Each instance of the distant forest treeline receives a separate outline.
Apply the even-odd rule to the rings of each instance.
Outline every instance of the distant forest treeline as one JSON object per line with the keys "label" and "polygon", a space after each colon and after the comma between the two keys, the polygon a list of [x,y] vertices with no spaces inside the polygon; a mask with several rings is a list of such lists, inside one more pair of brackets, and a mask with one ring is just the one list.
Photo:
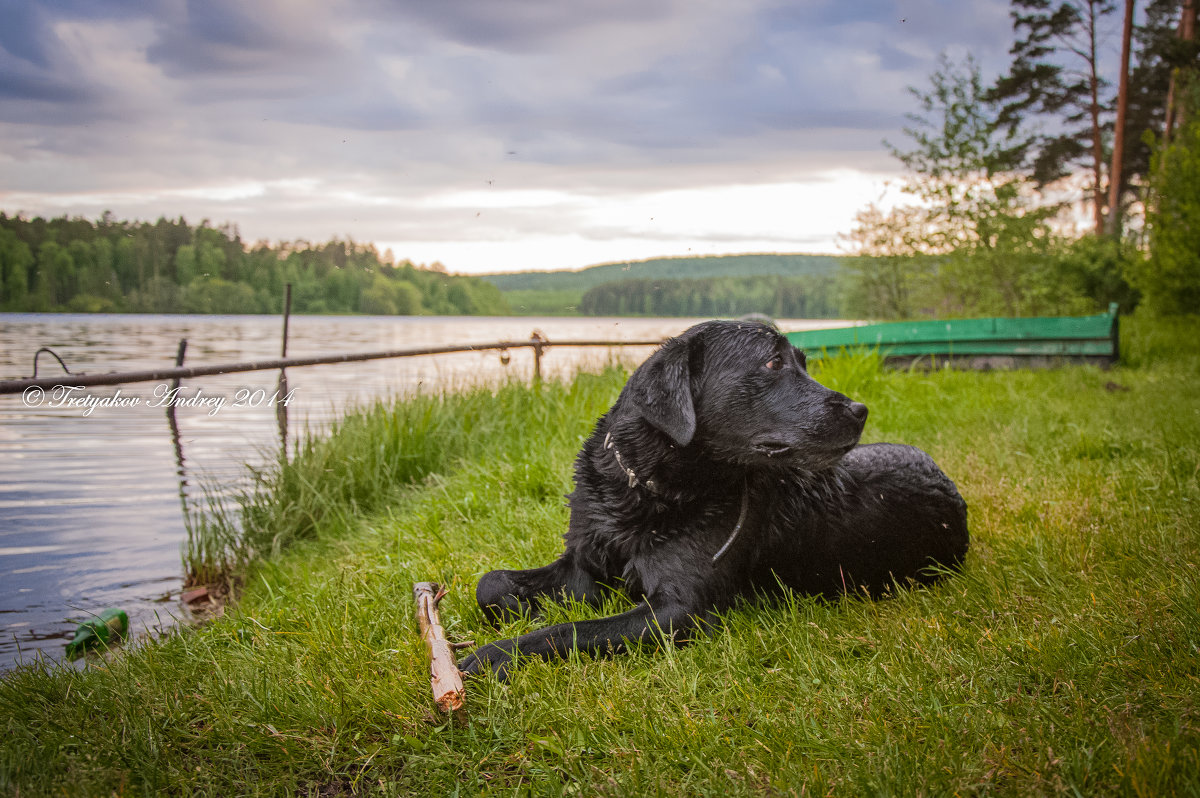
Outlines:
{"label": "distant forest treeline", "polygon": [[298,313],[359,313],[383,315],[503,315],[511,312],[583,315],[730,316],[761,312],[776,317],[834,317],[840,314],[834,275],[840,259],[830,256],[776,254],[654,259],[640,262],[604,265],[579,271],[466,277],[418,267],[406,261],[393,266],[390,252],[382,256],[373,245],[335,239],[319,245],[303,242],[245,245],[235,227],[160,218],[156,223],[119,221],[108,213],[98,220],[0,215],[0,311],[34,312],[279,313],[286,283],[293,286],[292,310]]}
{"label": "distant forest treeline", "polygon": [[699,317],[738,316],[751,313],[763,313],[775,318],[834,318],[840,314],[836,281],[831,276],[813,276],[802,278],[774,276],[689,279],[628,280],[602,284],[587,290],[583,295],[579,309],[586,315],[694,316]]}
{"label": "distant forest treeline", "polygon": [[733,276],[780,276],[797,278],[813,275],[833,275],[844,257],[829,255],[760,253],[750,254],[651,258],[646,260],[608,263],[577,270],[566,270],[547,272],[524,272],[481,275],[505,292],[529,290],[550,291],[576,290],[581,293],[602,284],[640,279],[666,280],[697,279]]}
{"label": "distant forest treeline", "polygon": [[731,255],[676,257],[604,264],[574,271],[534,272],[481,275],[501,289],[514,313],[524,315],[592,315],[723,316],[762,313],[776,317],[840,317],[835,278],[846,258],[841,256],[786,253],[759,253]]}
{"label": "distant forest treeline", "polygon": [[44,312],[279,313],[285,284],[292,283],[294,313],[359,313],[389,315],[444,314],[448,315],[507,314],[507,304],[497,287],[482,280],[418,268],[407,261],[394,265],[371,245],[336,239],[320,245],[303,242],[245,245],[234,226],[189,225],[182,219],[151,222],[118,222],[108,213],[95,222],[80,218],[30,219],[0,213],[0,310]]}

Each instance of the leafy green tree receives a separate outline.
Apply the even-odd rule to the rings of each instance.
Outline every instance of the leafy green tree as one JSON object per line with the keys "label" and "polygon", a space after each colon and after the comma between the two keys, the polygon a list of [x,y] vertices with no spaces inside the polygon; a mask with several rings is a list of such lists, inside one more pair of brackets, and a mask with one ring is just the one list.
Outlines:
{"label": "leafy green tree", "polygon": [[29,287],[29,272],[34,263],[34,258],[29,246],[12,231],[5,228],[0,228],[0,296],[0,307],[12,310],[24,309]]}
{"label": "leafy green tree", "polygon": [[131,236],[121,236],[115,240],[114,249],[114,266],[121,293],[128,296],[141,284],[141,276],[139,268],[139,259],[137,251],[137,244]]}
{"label": "leafy green tree", "polygon": [[844,264],[842,274],[847,312],[855,316],[871,318],[906,319],[931,313],[936,294],[933,289],[939,262],[934,256],[943,252],[939,243],[927,239],[930,229],[929,210],[923,206],[904,205],[885,212],[873,203],[856,215],[855,226],[845,240],[858,255]]}
{"label": "leafy green tree", "polygon": [[253,288],[245,283],[237,283],[217,277],[208,276],[195,279],[179,293],[178,302],[179,308],[182,312],[191,313],[253,314],[263,312]]}
{"label": "leafy green tree", "polygon": [[173,313],[182,312],[180,297],[181,292],[178,286],[165,275],[161,275],[150,278],[145,285],[135,290],[129,298],[128,302],[130,310],[137,312],[154,313]]}
{"label": "leafy green tree", "polygon": [[424,312],[422,305],[422,296],[419,288],[412,282],[405,280],[397,280],[392,285],[392,298],[395,303],[398,315],[418,315]]}
{"label": "leafy green tree", "polygon": [[846,276],[848,294],[867,315],[898,319],[913,315],[1018,315],[1043,312],[1061,305],[1064,298],[1054,285],[1051,232],[1048,221],[1058,210],[1041,202],[1030,179],[1018,172],[1026,144],[1007,135],[996,107],[989,102],[978,65],[971,59],[956,65],[943,57],[927,91],[913,90],[921,112],[910,116],[913,126],[904,129],[916,147],[906,151],[887,145],[911,173],[902,189],[918,201],[885,214],[869,209],[860,216],[850,238],[860,255],[876,258],[881,272],[877,273],[863,260],[852,264]]}
{"label": "leafy green tree", "polygon": [[212,241],[203,240],[196,246],[195,267],[200,276],[206,277],[227,279],[231,280],[236,278],[233,272],[237,270],[228,266],[229,261],[224,250]]}
{"label": "leafy green tree", "polygon": [[1149,257],[1130,266],[1130,280],[1142,293],[1144,302],[1149,312],[1165,315],[1200,312],[1200,81],[1194,80],[1180,89],[1186,96],[1184,122],[1166,147],[1159,145],[1152,159],[1149,208],[1147,215],[1150,248]]}
{"label": "leafy green tree", "polygon": [[1060,287],[1065,294],[1086,298],[1088,303],[1080,308],[1081,312],[1094,312],[1116,302],[1123,313],[1131,312],[1139,303],[1141,294],[1125,279],[1131,264],[1140,260],[1141,256],[1129,242],[1110,236],[1085,235],[1076,240],[1058,242],[1053,253],[1055,261],[1053,268],[1058,277]]}
{"label": "leafy green tree", "polygon": [[371,315],[401,315],[396,293],[393,289],[393,284],[381,275],[376,275],[367,289],[362,292],[359,305],[359,311]]}
{"label": "leafy green tree", "polygon": [[114,248],[109,238],[101,236],[95,239],[92,245],[94,258],[92,271],[88,276],[88,281],[85,285],[85,290],[95,295],[109,300],[115,307],[121,297],[121,293],[115,267],[115,257]]}
{"label": "leafy green tree", "polygon": [[75,281],[75,270],[74,263],[68,250],[52,240],[45,240],[38,249],[34,290],[36,294],[36,304],[39,309],[49,310],[65,305],[73,293],[72,289]]}
{"label": "leafy green tree", "polygon": [[189,243],[179,247],[175,255],[175,281],[181,286],[187,286],[197,275],[197,260],[195,247]]}
{"label": "leafy green tree", "polygon": [[360,277],[360,272],[352,268],[335,269],[328,273],[322,282],[324,292],[332,306],[337,308],[341,312],[351,312],[359,309],[364,282]]}

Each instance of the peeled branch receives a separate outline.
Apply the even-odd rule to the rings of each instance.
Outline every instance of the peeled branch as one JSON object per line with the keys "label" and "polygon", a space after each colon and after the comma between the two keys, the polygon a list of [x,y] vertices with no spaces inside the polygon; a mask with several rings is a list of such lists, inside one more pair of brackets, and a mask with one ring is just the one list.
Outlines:
{"label": "peeled branch", "polygon": [[449,642],[440,621],[438,605],[445,592],[438,584],[431,582],[414,583],[413,591],[417,604],[416,614],[422,637],[429,652],[431,667],[431,684],[434,700],[442,711],[451,712],[463,708],[464,686],[454,653],[455,646]]}

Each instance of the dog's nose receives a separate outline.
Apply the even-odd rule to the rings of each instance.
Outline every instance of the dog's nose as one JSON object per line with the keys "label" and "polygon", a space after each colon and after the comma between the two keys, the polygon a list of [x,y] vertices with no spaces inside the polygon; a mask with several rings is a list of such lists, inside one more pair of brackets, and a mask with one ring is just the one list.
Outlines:
{"label": "dog's nose", "polygon": [[865,423],[869,412],[866,405],[858,402],[851,402],[848,407],[848,412],[860,423]]}

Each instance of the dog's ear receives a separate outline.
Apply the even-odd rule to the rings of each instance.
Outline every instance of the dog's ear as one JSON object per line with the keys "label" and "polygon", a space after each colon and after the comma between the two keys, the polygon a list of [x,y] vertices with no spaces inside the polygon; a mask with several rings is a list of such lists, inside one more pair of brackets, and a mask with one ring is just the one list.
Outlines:
{"label": "dog's ear", "polygon": [[690,383],[690,340],[676,338],[668,341],[636,370],[626,386],[627,394],[635,411],[653,426],[666,434],[679,446],[685,446],[691,441],[696,429],[696,417]]}

